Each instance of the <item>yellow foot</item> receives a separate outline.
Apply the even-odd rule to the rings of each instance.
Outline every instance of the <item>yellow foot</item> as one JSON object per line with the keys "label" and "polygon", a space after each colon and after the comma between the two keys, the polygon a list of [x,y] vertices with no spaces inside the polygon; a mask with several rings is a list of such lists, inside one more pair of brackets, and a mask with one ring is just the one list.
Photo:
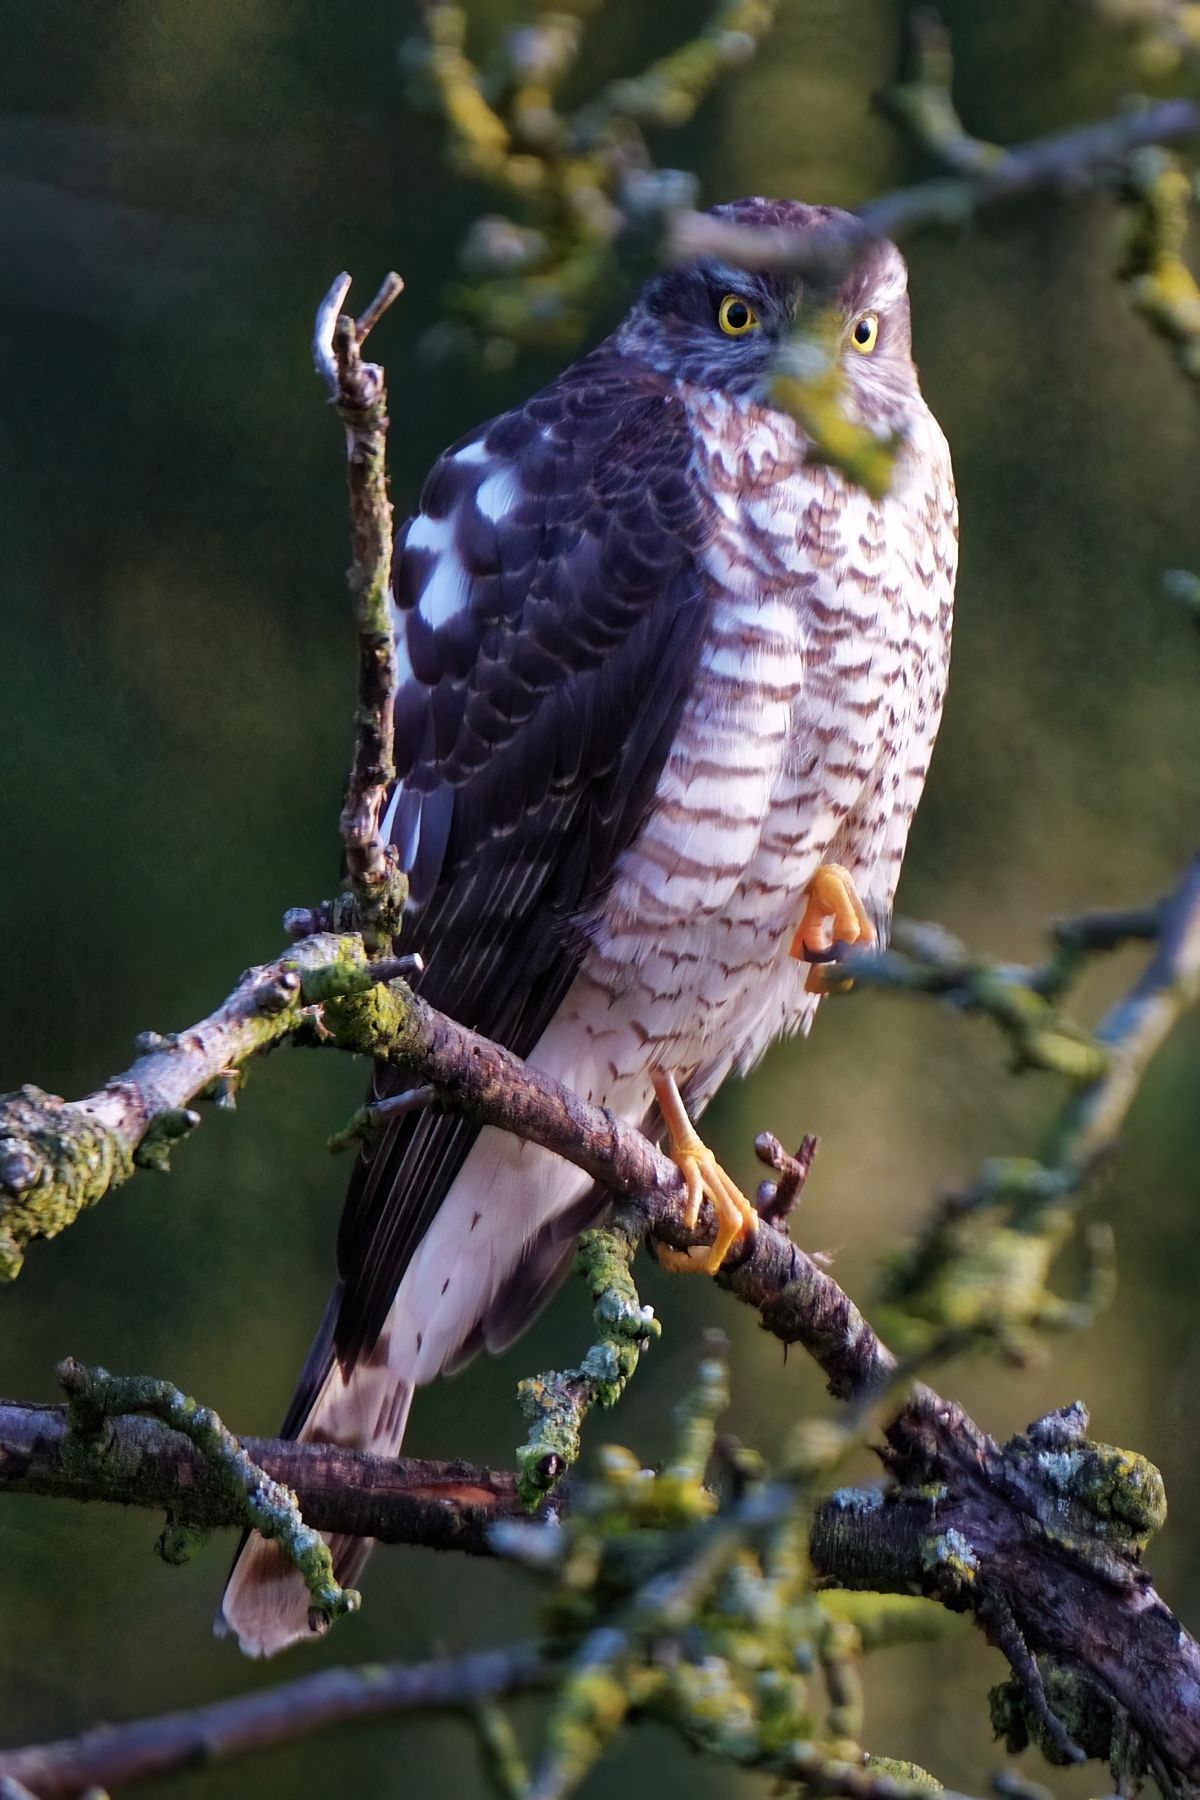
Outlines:
{"label": "yellow foot", "polygon": [[753,1206],[730,1179],[696,1133],[688,1117],[673,1076],[660,1070],[652,1074],[654,1090],[669,1138],[669,1155],[684,1176],[687,1197],[683,1223],[690,1229],[696,1225],[704,1198],[709,1198],[717,1217],[717,1233],[712,1246],[679,1251],[660,1245],[655,1248],[662,1267],[672,1271],[717,1273],[730,1249],[757,1229],[758,1216]]}
{"label": "yellow foot", "polygon": [[830,983],[826,978],[823,966],[831,962],[837,945],[874,944],[877,933],[857,894],[851,874],[841,865],[826,863],[818,868],[807,890],[805,909],[790,946],[792,957],[812,962],[805,984],[807,991],[820,994],[836,991],[838,987],[849,987],[850,983]]}

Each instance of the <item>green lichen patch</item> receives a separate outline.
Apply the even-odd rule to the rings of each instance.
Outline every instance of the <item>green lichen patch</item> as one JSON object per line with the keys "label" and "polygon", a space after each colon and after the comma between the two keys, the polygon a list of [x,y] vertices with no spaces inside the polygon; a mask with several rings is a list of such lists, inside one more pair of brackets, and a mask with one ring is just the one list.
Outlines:
{"label": "green lichen patch", "polygon": [[[1087,1756],[1109,1764],[1121,1794],[1135,1791],[1145,1773],[1143,1746],[1129,1730],[1125,1719],[1105,1696],[1081,1674],[1064,1668],[1046,1658],[1037,1659],[1048,1707],[1072,1740]],[[1052,1765],[1069,1766],[1071,1759],[1019,1682],[1014,1677],[992,1689],[988,1697],[993,1731],[1013,1755],[1035,1745]]]}
{"label": "green lichen patch", "polygon": [[[70,1358],[59,1366],[58,1377],[68,1396],[71,1425],[67,1438],[74,1463],[106,1463],[112,1447],[104,1428],[107,1421],[123,1414],[150,1414],[186,1437],[208,1462],[220,1492],[251,1528],[278,1544],[303,1579],[310,1596],[313,1629],[323,1629],[339,1617],[358,1608],[361,1599],[355,1590],[343,1589],[335,1580],[330,1552],[325,1540],[303,1522],[295,1494],[259,1469],[213,1411],[158,1377],[115,1377],[102,1368],[86,1368]],[[195,1534],[170,1519],[157,1547],[165,1560],[179,1563],[195,1552]]]}
{"label": "green lichen patch", "polygon": [[643,1347],[661,1333],[652,1309],[641,1304],[630,1272],[637,1239],[615,1227],[602,1227],[583,1233],[578,1246],[575,1265],[590,1289],[598,1337],[576,1369],[535,1375],[521,1382],[518,1391],[523,1412],[531,1423],[530,1436],[517,1452],[520,1497],[532,1508],[579,1457],[581,1425],[593,1406],[613,1407],[636,1369]]}
{"label": "green lichen patch", "polygon": [[0,1279],[13,1280],[22,1268],[25,1248],[35,1238],[52,1238],[72,1224],[81,1211],[97,1202],[111,1188],[128,1180],[134,1169],[133,1151],[89,1114],[86,1106],[72,1105],[27,1084],[15,1092],[0,1097]]}

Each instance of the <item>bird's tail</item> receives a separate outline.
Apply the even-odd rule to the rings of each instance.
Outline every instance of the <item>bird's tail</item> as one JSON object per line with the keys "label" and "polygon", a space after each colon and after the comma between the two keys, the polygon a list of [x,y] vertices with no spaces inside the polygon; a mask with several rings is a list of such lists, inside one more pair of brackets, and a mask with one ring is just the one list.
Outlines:
{"label": "bird's tail", "polygon": [[[310,1618],[309,1592],[280,1546],[251,1532],[242,1545],[225,1590],[215,1624],[217,1636],[235,1635],[245,1655],[269,1657],[297,1642],[310,1640],[324,1631],[321,1622]],[[300,1442],[320,1442],[369,1450],[378,1456],[395,1457],[401,1448],[414,1389],[413,1384],[397,1380],[385,1359],[373,1357],[360,1362],[345,1377],[335,1359],[306,1417],[294,1434]],[[372,1539],[325,1533],[332,1557],[334,1577],[342,1587],[354,1587],[372,1547]]]}

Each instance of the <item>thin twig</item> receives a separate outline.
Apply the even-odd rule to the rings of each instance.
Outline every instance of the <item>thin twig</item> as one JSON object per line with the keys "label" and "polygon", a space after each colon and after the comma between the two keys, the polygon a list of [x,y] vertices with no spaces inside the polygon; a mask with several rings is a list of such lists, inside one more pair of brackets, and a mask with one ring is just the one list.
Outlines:
{"label": "thin twig", "polygon": [[336,279],[318,310],[313,358],[345,428],[352,548],[349,584],[354,603],[359,649],[358,699],[354,753],[341,818],[349,890],[358,906],[358,922],[371,948],[386,947],[399,930],[407,890],[393,854],[380,838],[381,821],[395,774],[393,755],[393,706],[398,677],[390,598],[393,521],[386,474],[387,401],[383,369],[362,358],[362,343],[403,289],[402,278],[391,272],[358,323],[343,311],[351,283],[344,273]]}
{"label": "thin twig", "polygon": [[851,222],[803,232],[742,226],[702,213],[682,209],[671,219],[667,246],[675,261],[713,255],[739,266],[833,279],[843,273],[867,245],[883,237],[901,241],[928,227],[963,225],[982,209],[1034,192],[1072,185],[1118,166],[1138,147],[1173,142],[1200,134],[1200,103],[1174,98],[1106,120],[1014,146],[976,174],[933,180],[886,194],[863,205]]}
{"label": "thin twig", "polygon": [[299,1741],[332,1726],[416,1711],[458,1713],[482,1699],[545,1688],[551,1673],[535,1647],[518,1646],[417,1665],[372,1665],[358,1669],[337,1669],[200,1708],[88,1731],[79,1738],[0,1753],[0,1779],[10,1777],[29,1785],[40,1800],[73,1800],[93,1788],[120,1788],[282,1744]]}

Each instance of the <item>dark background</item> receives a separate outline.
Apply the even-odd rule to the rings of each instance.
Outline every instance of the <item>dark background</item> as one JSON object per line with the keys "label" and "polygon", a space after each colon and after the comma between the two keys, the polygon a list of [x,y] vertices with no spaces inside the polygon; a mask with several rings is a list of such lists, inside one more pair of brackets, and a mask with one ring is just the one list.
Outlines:
{"label": "dark background", "polygon": [[[441,446],[553,372],[562,352],[527,357],[502,379],[418,361],[414,344],[437,317],[463,227],[495,199],[446,175],[440,128],[406,103],[396,49],[413,22],[404,6],[284,0],[19,0],[7,7],[0,91],[0,515],[6,588],[0,620],[3,998],[0,1087],[28,1080],[74,1095],[121,1067],[138,1029],[178,1027],[209,1010],[244,966],[277,950],[282,910],[332,890],[353,681],[340,438],[308,363],[312,312],[337,269],[354,271],[359,301],[396,265],[409,289],[374,341],[391,374],[394,496],[402,513]],[[1195,833],[1200,662],[1194,632],[1158,595],[1163,567],[1200,563],[1194,397],[1111,278],[1120,226],[1107,203],[1045,201],[910,249],[916,342],[926,392],[953,445],[964,521],[958,632],[947,717],[901,891],[904,912],[937,917],[980,949],[1034,956],[1044,919],[1094,903],[1140,902],[1167,884]],[[49,1399],[63,1354],[170,1377],[249,1432],[276,1427],[325,1295],[344,1170],[321,1146],[357,1102],[366,1072],[341,1059],[283,1053],[256,1071],[237,1116],[210,1115],[168,1180],[145,1174],[29,1262],[0,1303],[0,1392]],[[208,1636],[231,1539],[175,1571],[153,1557],[154,1518],[18,1499],[0,1507],[0,1732],[11,1743],[230,1693],[322,1665],[500,1641],[526,1628],[532,1591],[507,1570],[397,1549],[374,1558],[362,1614],[313,1651],[264,1672]],[[819,1130],[824,1144],[800,1226],[808,1246],[837,1249],[840,1279],[869,1303],[877,1253],[989,1154],[1030,1152],[1056,1084],[1009,1077],[991,1031],[920,1003],[864,994],[826,1009],[809,1044],[781,1049],[713,1109],[715,1146],[748,1184],[752,1132]],[[1199,1378],[1196,1021],[1158,1058],[1097,1211],[1117,1228],[1122,1283],[1115,1310],[1023,1373],[975,1359],[939,1379],[997,1433],[1081,1394],[1099,1437],[1138,1448],[1163,1466],[1173,1514],[1150,1563],[1185,1622],[1200,1623],[1200,1492],[1191,1397]],[[707,201],[759,191],[848,204],[927,171],[868,102],[896,67],[899,11],[863,0],[786,0],[767,50],[657,153],[698,170]],[[961,107],[974,130],[1008,141],[1108,111],[1129,79],[1120,48],[1074,6],[951,4]],[[654,1455],[708,1319],[732,1334],[736,1429],[769,1452],[820,1398],[820,1381],[711,1288],[646,1274],[666,1332],[618,1414],[591,1429]],[[995,1765],[983,1696],[1001,1661],[963,1626],[941,1643],[871,1661],[867,1744],[978,1791]],[[479,1791],[465,1730],[396,1722],[170,1784],[178,1796]],[[408,1447],[505,1463],[524,1434],[513,1393],[519,1376],[575,1357],[590,1340],[585,1308],[569,1288],[519,1348],[419,1398]],[[708,1766],[647,1731],[629,1739],[587,1784],[587,1795],[763,1792],[762,1782]],[[589,74],[634,70],[697,24],[698,7],[611,0],[592,26]],[[474,0],[475,42],[484,47],[518,8]],[[1098,971],[1084,997],[1094,1010],[1137,965],[1125,957]]]}

